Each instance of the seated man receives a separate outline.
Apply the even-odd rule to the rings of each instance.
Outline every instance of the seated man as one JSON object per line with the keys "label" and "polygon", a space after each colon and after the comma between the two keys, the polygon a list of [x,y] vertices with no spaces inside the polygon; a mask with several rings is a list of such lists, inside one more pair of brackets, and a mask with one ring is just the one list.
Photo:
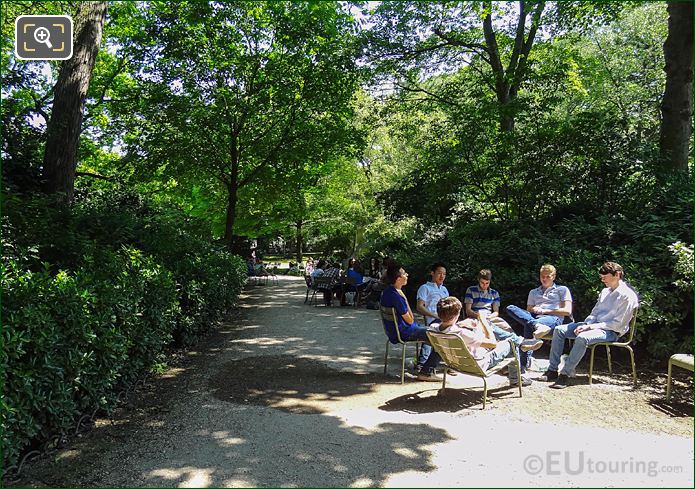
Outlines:
{"label": "seated man", "polygon": [[485,315],[489,321],[500,328],[509,332],[513,332],[511,326],[503,319],[499,316],[500,300],[499,293],[494,289],[490,288],[492,274],[489,269],[482,269],[477,274],[478,285],[468,287],[466,291],[464,300],[466,316],[469,318],[480,319]]}
{"label": "seated man", "polygon": [[[506,332],[505,338],[499,341],[495,340],[497,326],[491,326],[483,320],[477,320],[470,318],[457,322],[462,308],[461,302],[456,297],[447,297],[439,301],[437,305],[439,320],[432,323],[431,328],[438,328],[441,332],[457,334],[462,337],[466,345],[478,364],[484,371],[495,366],[507,357],[513,355],[511,344],[513,343],[518,350],[525,351],[538,349],[542,345],[542,341],[531,339],[525,340],[513,333]],[[510,368],[508,373],[510,384],[518,384],[516,369]],[[522,376],[522,386],[527,386],[531,384],[531,380]],[[511,343],[506,340],[511,339]]]}
{"label": "seated man", "polygon": [[321,277],[325,279],[330,279],[330,282],[326,285],[326,289],[324,292],[324,303],[328,306],[332,305],[332,300],[334,293],[337,293],[339,298],[342,297],[342,292],[341,269],[337,263],[331,263],[333,264],[328,264]]}
{"label": "seated man", "polygon": [[[555,381],[551,388],[562,389],[570,384],[569,378],[574,376],[576,367],[585,354],[588,347],[592,344],[605,341],[612,342],[627,332],[635,309],[640,304],[635,291],[622,280],[623,268],[615,262],[606,262],[601,267],[599,271],[601,282],[606,286],[601,292],[596,304],[584,322],[573,323],[556,327],[553,334],[548,371],[539,379],[545,381]],[[561,372],[557,373],[566,338],[574,339],[573,346]]]}
{"label": "seated man", "polygon": [[[432,265],[430,269],[431,280],[420,286],[417,292],[417,297],[416,310],[423,315],[428,326],[438,318],[437,313],[437,304],[441,298],[449,297],[449,292],[443,284],[446,277],[446,267],[444,263],[438,262]],[[426,358],[431,351],[431,345],[423,345],[423,354]]]}
{"label": "seated man", "polygon": [[[385,278],[388,284],[381,296],[381,306],[385,307],[394,308],[396,312],[397,325],[390,321],[384,321],[390,342],[396,344],[398,340],[395,328],[398,328],[401,338],[405,341],[419,340],[428,343],[427,329],[416,322],[402,288],[407,283],[408,275],[398,264],[392,263],[386,271]],[[437,376],[434,372],[441,358],[434,350],[427,354],[421,349],[417,364],[418,370],[416,378],[423,381],[442,381],[441,377]]]}
{"label": "seated man", "polygon": [[[524,338],[542,338],[563,322],[565,316],[572,315],[572,297],[569,289],[565,286],[555,284],[556,270],[553,265],[545,264],[540,268],[540,278],[541,286],[530,291],[528,295],[526,311],[514,305],[507,306],[506,311],[513,319],[524,327]],[[522,353],[522,372],[525,372],[531,361],[532,354]]]}

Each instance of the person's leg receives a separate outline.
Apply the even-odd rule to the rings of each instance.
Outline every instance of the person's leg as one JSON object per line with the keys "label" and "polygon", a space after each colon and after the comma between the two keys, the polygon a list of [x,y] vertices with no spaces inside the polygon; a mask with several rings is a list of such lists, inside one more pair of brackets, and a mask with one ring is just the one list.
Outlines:
{"label": "person's leg", "polygon": [[428,374],[432,373],[439,363],[441,359],[438,353],[432,349],[427,336],[427,328],[424,327],[418,324],[414,331],[407,335],[401,335],[402,338],[407,341],[417,340],[425,342],[418,359],[418,364],[421,373]]}
{"label": "person's leg", "polygon": [[423,343],[420,348],[419,357],[418,355],[417,364],[420,369],[427,361],[433,350],[429,343]]}
{"label": "person's leg", "polygon": [[572,323],[565,325],[559,325],[554,329],[549,360],[549,364],[548,371],[557,373],[560,359],[564,349],[565,339],[572,339],[577,338],[573,330],[581,323]]}
{"label": "person's leg", "polygon": [[507,331],[501,328],[493,323],[493,328],[492,328],[495,338],[499,341],[507,340],[508,339],[512,339],[512,342],[518,347],[524,339],[513,332]]}
{"label": "person's leg", "polygon": [[514,305],[510,305],[506,307],[507,314],[516,322],[521,325],[525,326],[528,324],[533,324],[536,316],[526,310]]}
{"label": "person's leg", "polygon": [[503,330],[511,332],[514,332],[512,327],[502,318],[498,316],[491,318],[489,318],[491,323],[496,326]]}
{"label": "person's leg", "polygon": [[496,347],[488,353],[490,360],[488,367],[488,369],[493,367],[500,363],[504,359],[512,355],[511,344],[508,340],[498,342]]}
{"label": "person's leg", "polygon": [[609,330],[593,329],[581,333],[575,337],[575,340],[569,355],[566,360],[562,370],[560,373],[572,378],[575,374],[576,367],[584,356],[588,347],[592,344],[605,341],[615,341],[617,338],[617,333]]}

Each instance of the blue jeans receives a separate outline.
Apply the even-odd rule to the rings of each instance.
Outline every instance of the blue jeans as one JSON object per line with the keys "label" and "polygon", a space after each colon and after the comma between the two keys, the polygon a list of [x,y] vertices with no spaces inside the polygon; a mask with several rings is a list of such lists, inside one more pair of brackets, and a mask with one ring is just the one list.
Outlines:
{"label": "blue jeans", "polygon": [[611,342],[617,339],[618,335],[615,331],[599,329],[588,330],[576,335],[574,331],[576,327],[587,323],[581,322],[558,326],[554,329],[548,371],[557,371],[564,346],[565,339],[575,339],[573,346],[562,370],[560,373],[569,376],[574,376],[576,367],[586,353],[588,346],[600,342],[607,341]]}
{"label": "blue jeans", "polygon": [[432,373],[439,363],[441,358],[437,352],[432,349],[427,336],[427,328],[417,325],[416,329],[410,334],[404,334],[401,330],[401,338],[405,341],[412,341],[416,340],[425,342],[421,348],[417,363],[420,368],[420,371],[427,374]]}
{"label": "blue jeans", "polygon": [[[503,357],[496,361],[495,364],[499,363],[501,359],[512,355],[511,346],[508,340],[511,339],[517,351],[517,355],[519,358],[521,372],[525,372],[525,368],[522,367],[521,360],[521,351],[518,349],[524,339],[512,332],[507,331],[495,325],[494,324],[492,329],[496,339],[499,342],[498,345],[492,353],[494,353],[498,348],[502,348],[506,353]],[[510,367],[508,371],[509,381],[516,382],[516,371],[515,367]],[[503,344],[507,344],[506,348]]]}
{"label": "blue jeans", "polygon": [[[510,305],[505,309],[512,319],[524,327],[524,338],[533,338],[533,333],[535,330],[535,324],[540,323],[550,327],[552,330],[562,323],[563,318],[559,316],[549,315],[537,315],[520,308],[514,305]],[[522,372],[525,372],[530,365],[533,351],[521,352],[520,356],[520,360]]]}

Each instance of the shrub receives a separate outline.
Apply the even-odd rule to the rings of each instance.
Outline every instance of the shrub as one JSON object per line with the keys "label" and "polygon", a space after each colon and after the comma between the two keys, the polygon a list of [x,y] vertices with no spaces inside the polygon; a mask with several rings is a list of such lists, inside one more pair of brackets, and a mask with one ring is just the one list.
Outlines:
{"label": "shrub", "polygon": [[31,440],[48,438],[52,433],[65,431],[81,412],[108,407],[111,401],[112,389],[117,382],[131,379],[149,369],[170,339],[174,316],[177,310],[176,289],[169,273],[151,259],[130,248],[124,248],[120,253],[103,252],[85,257],[84,265],[73,272],[61,271],[54,275],[46,269],[36,272],[25,270],[12,258],[3,259],[3,340],[2,363],[5,374],[5,394],[0,410],[3,427],[3,450],[6,465],[11,464]]}

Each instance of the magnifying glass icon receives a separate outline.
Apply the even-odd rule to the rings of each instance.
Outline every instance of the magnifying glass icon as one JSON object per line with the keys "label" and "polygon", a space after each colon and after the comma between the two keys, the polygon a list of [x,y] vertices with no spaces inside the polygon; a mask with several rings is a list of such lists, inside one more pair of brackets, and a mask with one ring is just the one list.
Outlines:
{"label": "magnifying glass icon", "polygon": [[45,27],[38,27],[34,32],[34,38],[36,42],[46,44],[49,49],[52,49],[52,44],[50,41],[50,31]]}

